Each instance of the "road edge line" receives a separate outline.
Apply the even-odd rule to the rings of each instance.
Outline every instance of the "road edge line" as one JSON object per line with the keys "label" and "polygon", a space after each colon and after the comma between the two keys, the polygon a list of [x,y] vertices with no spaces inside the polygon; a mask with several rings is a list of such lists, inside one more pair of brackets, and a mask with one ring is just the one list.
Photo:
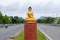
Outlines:
{"label": "road edge line", "polygon": [[52,38],[48,36],[45,32],[38,28],[49,40],[54,40]]}

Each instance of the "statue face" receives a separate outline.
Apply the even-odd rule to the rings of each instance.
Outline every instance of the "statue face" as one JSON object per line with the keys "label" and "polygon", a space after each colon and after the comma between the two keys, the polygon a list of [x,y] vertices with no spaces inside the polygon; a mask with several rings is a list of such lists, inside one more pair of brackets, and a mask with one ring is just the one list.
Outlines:
{"label": "statue face", "polygon": [[32,11],[31,7],[30,9],[29,7],[28,11]]}

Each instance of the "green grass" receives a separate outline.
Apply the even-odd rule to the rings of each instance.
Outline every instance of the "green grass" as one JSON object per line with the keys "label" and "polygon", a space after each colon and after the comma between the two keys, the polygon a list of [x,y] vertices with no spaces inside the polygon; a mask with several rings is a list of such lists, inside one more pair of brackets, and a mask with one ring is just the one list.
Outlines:
{"label": "green grass", "polygon": [[[46,38],[38,29],[37,32],[37,40],[46,40]],[[23,31],[19,34],[17,35],[19,36],[16,36],[15,40],[24,40],[24,32]]]}
{"label": "green grass", "polygon": [[37,40],[46,40],[46,38],[44,34],[42,34],[38,29],[37,32]]}
{"label": "green grass", "polygon": [[19,34],[17,35],[19,36],[16,36],[15,40],[24,40],[24,32],[23,31]]}

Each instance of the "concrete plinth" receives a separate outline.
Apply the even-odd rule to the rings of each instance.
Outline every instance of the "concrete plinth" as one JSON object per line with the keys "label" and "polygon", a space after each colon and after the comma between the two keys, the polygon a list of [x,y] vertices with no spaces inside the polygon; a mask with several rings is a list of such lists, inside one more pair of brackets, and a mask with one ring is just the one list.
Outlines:
{"label": "concrete plinth", "polygon": [[37,23],[35,22],[26,22],[24,25],[24,40],[37,40]]}

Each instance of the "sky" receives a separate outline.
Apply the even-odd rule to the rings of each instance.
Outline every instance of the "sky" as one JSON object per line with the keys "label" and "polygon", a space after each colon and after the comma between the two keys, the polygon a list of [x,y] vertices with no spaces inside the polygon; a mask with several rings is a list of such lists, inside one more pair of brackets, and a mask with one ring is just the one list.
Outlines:
{"label": "sky", "polygon": [[25,18],[27,16],[26,13],[27,15],[27,10],[29,6],[31,6],[33,10],[32,10],[34,14],[35,18],[40,18],[38,17],[44,16],[55,17],[57,17],[55,16],[60,17],[60,0],[0,0],[0,10],[3,14],[4,15],[13,16],[17,16]]}

